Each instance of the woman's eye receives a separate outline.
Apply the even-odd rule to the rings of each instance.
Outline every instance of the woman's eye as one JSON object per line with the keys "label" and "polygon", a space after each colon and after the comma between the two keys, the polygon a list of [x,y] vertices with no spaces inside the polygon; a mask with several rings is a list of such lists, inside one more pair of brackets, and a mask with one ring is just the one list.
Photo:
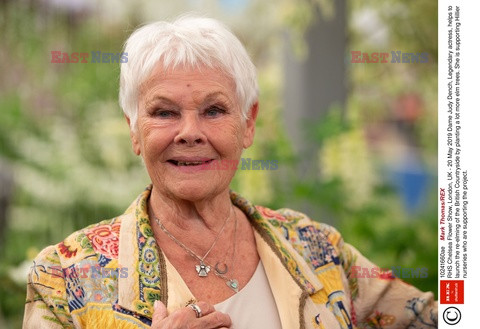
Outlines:
{"label": "woman's eye", "polygon": [[174,111],[166,110],[156,110],[154,113],[154,114],[156,117],[165,118],[171,118],[176,116],[176,113]]}
{"label": "woman's eye", "polygon": [[209,108],[205,111],[205,115],[209,117],[215,117],[220,115],[226,112],[222,109],[215,106],[214,106]]}

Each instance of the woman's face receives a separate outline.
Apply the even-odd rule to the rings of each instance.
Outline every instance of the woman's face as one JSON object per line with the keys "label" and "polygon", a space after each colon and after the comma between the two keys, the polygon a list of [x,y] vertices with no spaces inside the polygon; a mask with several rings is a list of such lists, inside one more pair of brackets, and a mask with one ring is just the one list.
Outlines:
{"label": "woman's face", "polygon": [[249,119],[242,120],[241,108],[235,92],[234,81],[217,70],[203,67],[199,70],[181,67],[165,71],[161,65],[157,65],[150,76],[140,87],[137,128],[131,127],[131,136],[134,152],[143,157],[149,175],[156,190],[171,197],[192,201],[201,200],[218,194],[227,190],[235,172],[230,166],[226,169],[218,164],[233,163],[239,160],[243,149],[252,145],[258,104],[252,106]]}

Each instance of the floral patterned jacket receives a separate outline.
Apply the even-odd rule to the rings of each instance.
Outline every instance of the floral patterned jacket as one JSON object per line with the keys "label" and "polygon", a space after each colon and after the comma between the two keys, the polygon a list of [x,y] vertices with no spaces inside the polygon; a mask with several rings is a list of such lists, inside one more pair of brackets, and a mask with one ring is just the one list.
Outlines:
{"label": "floral patterned jacket", "polygon": [[[195,299],[178,273],[157,247],[147,213],[147,201],[151,192],[148,187],[127,210],[123,215],[88,227],[72,234],[59,244],[45,248],[33,262],[28,278],[27,297],[23,328],[150,328],[154,300],[162,300],[170,311],[183,307],[190,301]],[[329,226],[312,221],[303,214],[288,209],[272,210],[252,204],[235,193],[231,192],[232,202],[244,212],[250,220],[254,229],[258,252],[263,263],[277,305],[283,329],[308,328],[430,328],[437,326],[437,306],[431,293],[423,293],[393,277],[391,273],[383,273],[351,246],[345,243],[337,231]],[[366,272],[371,275],[358,275]]]}

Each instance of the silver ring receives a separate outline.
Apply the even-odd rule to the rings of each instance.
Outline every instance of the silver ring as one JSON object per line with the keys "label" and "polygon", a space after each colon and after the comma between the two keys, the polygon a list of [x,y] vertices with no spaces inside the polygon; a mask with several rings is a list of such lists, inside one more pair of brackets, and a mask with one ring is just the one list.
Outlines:
{"label": "silver ring", "polygon": [[195,312],[196,314],[196,318],[198,318],[202,317],[202,312],[200,308],[197,304],[189,304],[188,306],[192,308]]}
{"label": "silver ring", "polygon": [[226,274],[228,271],[228,267],[226,263],[223,263],[224,267],[224,270],[220,270],[219,263],[218,261],[215,265],[215,271],[220,274]]}

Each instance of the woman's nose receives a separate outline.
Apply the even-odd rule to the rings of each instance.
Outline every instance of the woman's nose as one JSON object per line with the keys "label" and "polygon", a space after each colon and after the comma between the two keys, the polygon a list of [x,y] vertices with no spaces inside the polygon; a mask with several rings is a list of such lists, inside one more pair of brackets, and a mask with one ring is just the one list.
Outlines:
{"label": "woman's nose", "polygon": [[189,146],[193,146],[202,144],[206,142],[206,137],[202,131],[198,116],[194,113],[188,113],[181,118],[179,131],[173,141],[178,144],[183,144]]}

